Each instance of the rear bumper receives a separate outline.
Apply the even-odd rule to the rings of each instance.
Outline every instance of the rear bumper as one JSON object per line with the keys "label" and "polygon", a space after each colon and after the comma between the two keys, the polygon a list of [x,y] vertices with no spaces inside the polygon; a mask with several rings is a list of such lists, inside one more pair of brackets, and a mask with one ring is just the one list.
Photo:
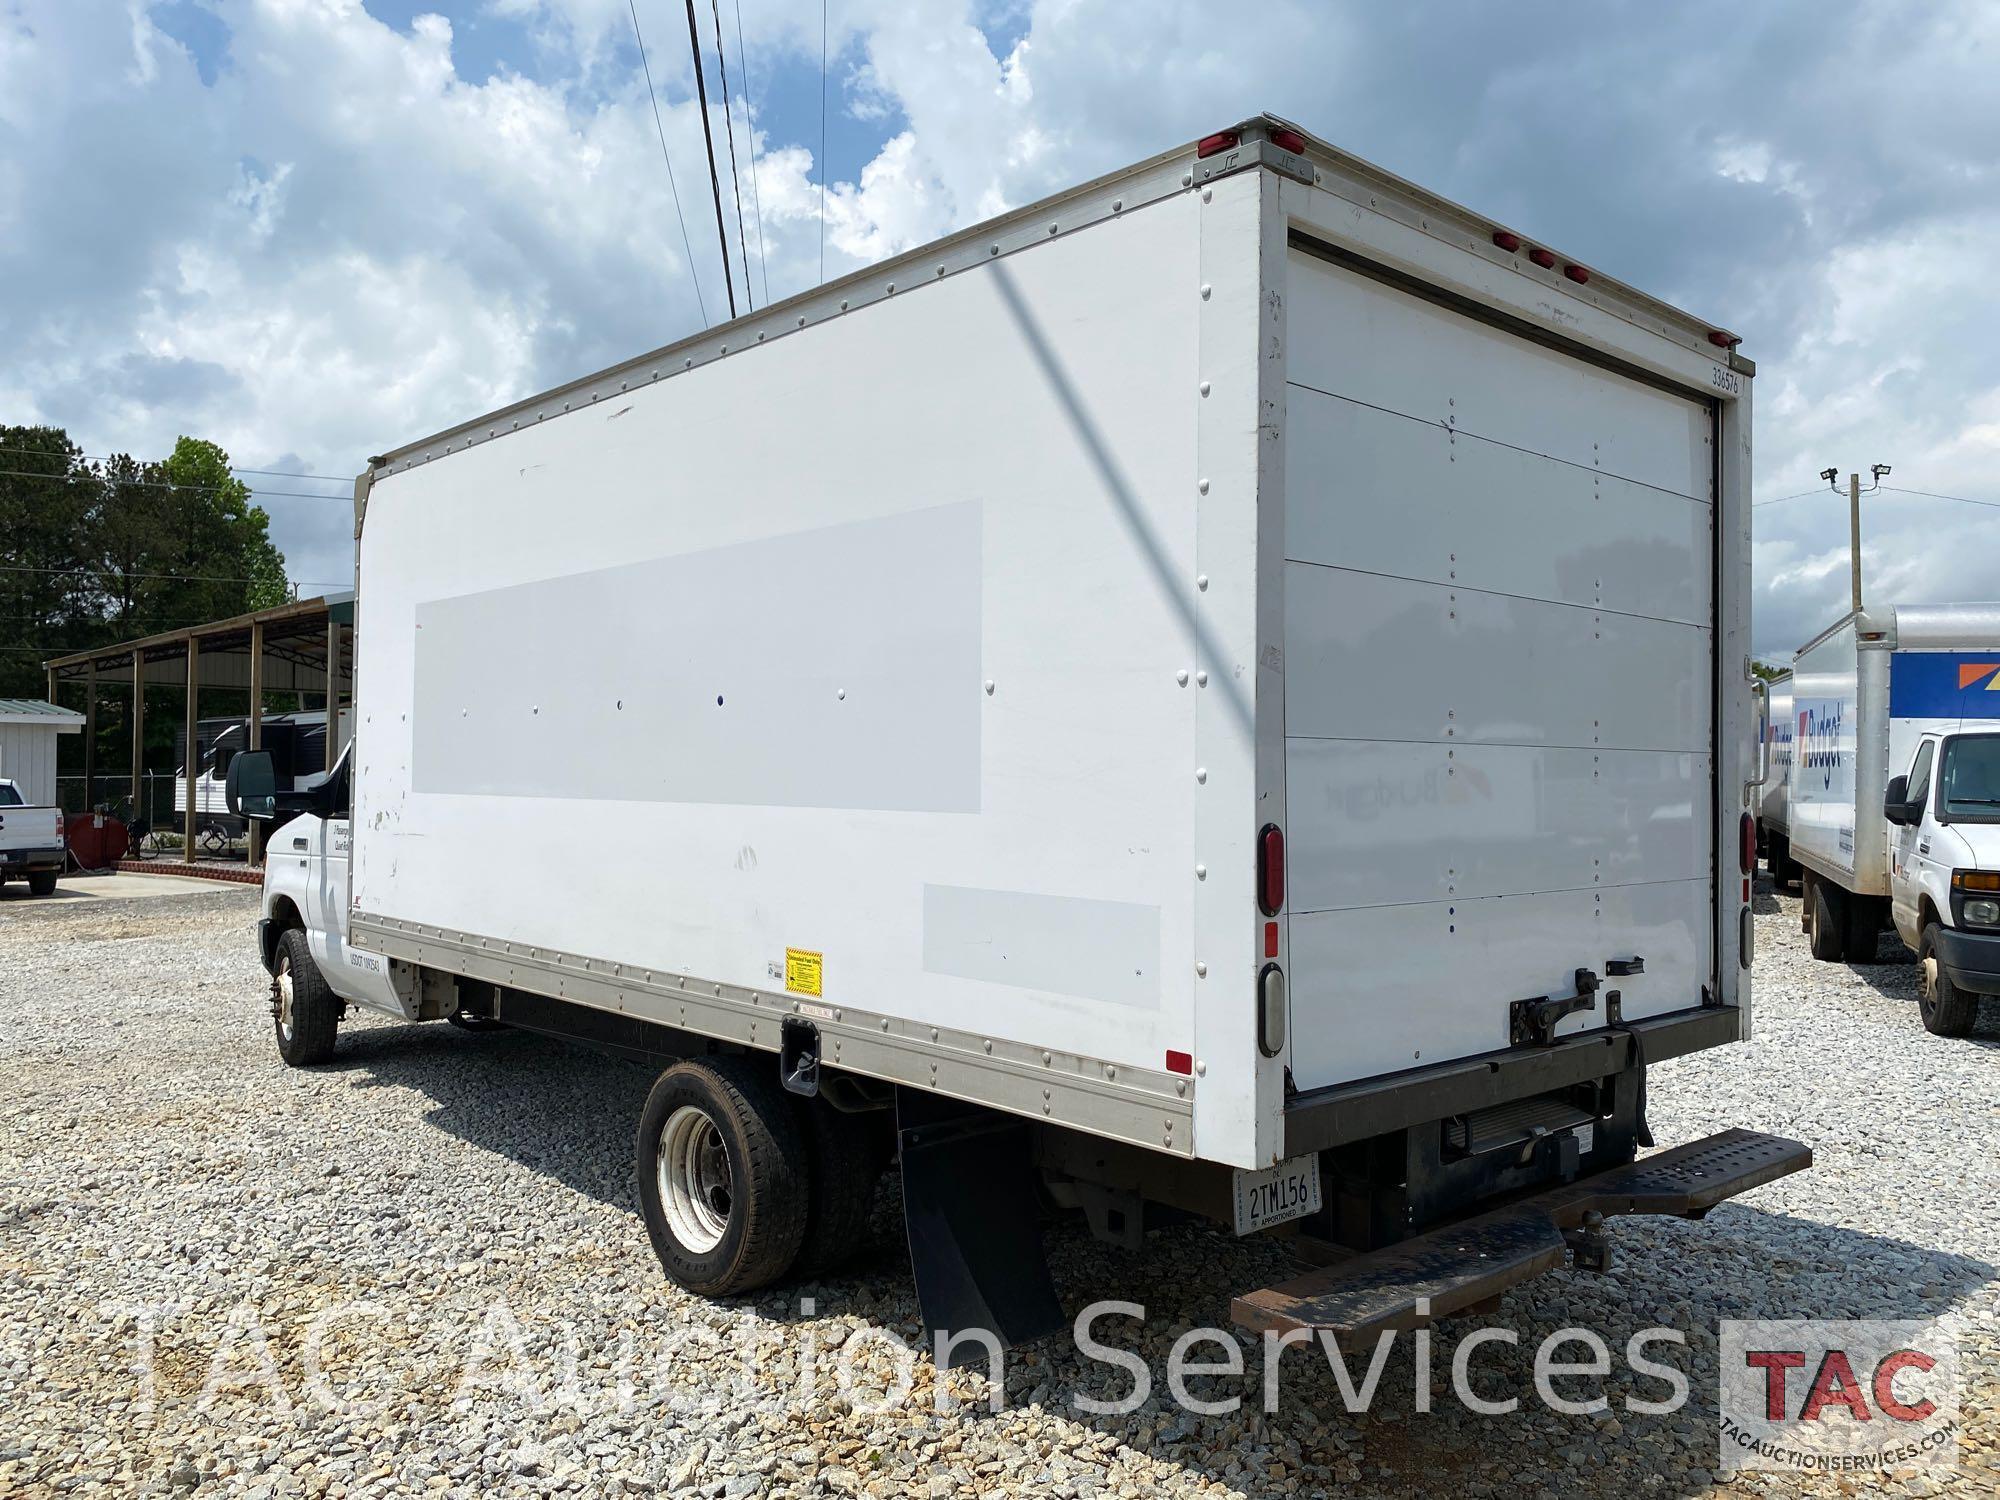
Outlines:
{"label": "rear bumper", "polygon": [[53,868],[60,870],[66,862],[66,847],[59,843],[54,845],[34,848],[17,848],[0,851],[0,869],[9,875],[20,875],[36,870]]}
{"label": "rear bumper", "polygon": [[[1632,1038],[1624,1032],[1595,1029],[1565,1037],[1549,1046],[1498,1051],[1435,1066],[1294,1095],[1286,1104],[1284,1154],[1291,1157],[1549,1092],[1625,1071],[1632,1061]],[[1640,1035],[1647,1065],[1738,1040],[1742,1034],[1742,1013],[1738,1007],[1709,1005],[1628,1023]]]}
{"label": "rear bumper", "polygon": [[1513,1286],[1563,1265],[1571,1249],[1566,1234],[1595,1229],[1585,1216],[1642,1213],[1698,1218],[1727,1198],[1812,1165],[1811,1150],[1796,1141],[1744,1130],[1729,1130],[1532,1196],[1383,1249],[1343,1259],[1278,1285],[1237,1296],[1231,1310],[1235,1323],[1255,1331],[1324,1330],[1343,1340],[1364,1341],[1385,1331],[1408,1329],[1479,1307]]}
{"label": "rear bumper", "polygon": [[1990,995],[2000,994],[2000,933],[1987,934],[1940,927],[1935,941],[1934,954],[1945,976],[1959,989],[1971,993]]}

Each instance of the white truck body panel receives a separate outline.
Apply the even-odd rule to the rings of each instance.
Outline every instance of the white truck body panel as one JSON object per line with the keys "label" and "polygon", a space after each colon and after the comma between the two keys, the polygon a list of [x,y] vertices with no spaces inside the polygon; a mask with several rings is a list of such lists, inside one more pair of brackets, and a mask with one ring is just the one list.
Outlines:
{"label": "white truck body panel", "polygon": [[1907,773],[1918,741],[1924,734],[1993,728],[2000,718],[2000,604],[1877,607],[1846,618],[1800,649],[1794,665],[1792,705],[1797,744],[1788,785],[1793,858],[1845,890],[1870,898],[1890,895],[1890,828],[1883,816],[1883,795],[1890,776]]}
{"label": "white truck body panel", "polygon": [[[1305,1091],[1505,1048],[1510,1001],[1568,990],[1575,969],[1643,955],[1645,974],[1621,981],[1627,1018],[1749,1001],[1735,887],[1716,851],[1734,848],[1756,730],[1747,690],[1749,369],[1657,305],[1532,274],[1490,246],[1490,227],[1319,147],[1316,180],[1167,158],[385,458],[363,483],[350,932],[363,950],[774,1049],[781,1017],[812,1019],[827,1063],[1187,1156],[1252,1168],[1282,1155],[1286,1072]],[[1252,879],[1260,824],[1289,835],[1291,897],[1267,930]],[[1273,1057],[1258,1047],[1259,971],[1274,961],[1292,980],[1288,1027]],[[1298,236],[1369,262],[1370,275],[1296,248]]]}
{"label": "white truck body panel", "polygon": [[[1628,1017],[1682,1009],[1713,977],[1713,420],[1708,400],[1647,385],[1297,248],[1291,252],[1285,650],[1294,1077],[1302,1089],[1347,1082],[1508,1045],[1507,998],[1564,992],[1575,969],[1641,955],[1647,970],[1621,986]],[[1602,1021],[1579,1013],[1562,1032]]]}
{"label": "white truck body panel", "polygon": [[1762,729],[1765,740],[1765,779],[1759,793],[1759,819],[1764,828],[1788,837],[1790,826],[1788,793],[1797,723],[1794,705],[1793,673],[1787,672],[1764,683],[1764,709]]}

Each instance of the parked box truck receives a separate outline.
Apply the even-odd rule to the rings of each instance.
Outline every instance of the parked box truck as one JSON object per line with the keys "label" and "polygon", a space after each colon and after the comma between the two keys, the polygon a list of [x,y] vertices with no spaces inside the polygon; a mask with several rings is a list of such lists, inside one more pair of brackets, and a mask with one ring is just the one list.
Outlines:
{"label": "parked box truck", "polygon": [[1975,1022],[1979,994],[2000,993],[2000,604],[1878,607],[1847,616],[1800,649],[1794,664],[1795,751],[1788,784],[1792,855],[1804,869],[1804,922],[1815,958],[1872,963],[1886,917],[1920,960],[1922,1019],[1936,1033],[1962,1036]]}
{"label": "parked box truck", "polygon": [[1773,883],[1781,887],[1799,879],[1799,867],[1790,854],[1789,779],[1796,724],[1793,708],[1792,672],[1787,671],[1766,679],[1759,687],[1762,705],[1761,730],[1764,742],[1765,768],[1758,794],[1758,836]]}
{"label": "parked box truck", "polygon": [[1732,335],[1264,117],[371,461],[357,486],[359,611],[355,742],[325,788],[279,795],[254,755],[231,765],[239,806],[314,811],[268,865],[264,937],[281,1047],[294,1063],[326,1057],[344,1006],[524,1027],[670,1059],[637,1126],[637,1192],[660,1260],[687,1287],[732,1292],[839,1259],[893,1150],[922,1308],[932,1326],[1024,1337],[1061,1321],[1040,1250],[1038,1208],[1051,1199],[1128,1244],[1165,1212],[1207,1215],[1241,1234],[1281,1227],[1326,1267],[1237,1298],[1242,1323],[1358,1332],[1457,1312],[1567,1258],[1602,1265],[1604,1213],[1689,1213],[1809,1161],[1799,1143],[1732,1129],[1640,1160],[1647,1065],[1748,1035],[1755,717],[1748,680],[1750,365]]}

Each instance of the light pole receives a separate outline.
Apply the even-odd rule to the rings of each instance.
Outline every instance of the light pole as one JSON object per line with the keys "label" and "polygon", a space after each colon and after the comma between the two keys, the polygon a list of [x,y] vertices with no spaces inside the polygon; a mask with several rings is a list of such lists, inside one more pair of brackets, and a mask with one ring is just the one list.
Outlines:
{"label": "light pole", "polygon": [[[1850,516],[1850,549],[1851,603],[1853,612],[1858,614],[1862,607],[1861,561],[1861,519],[1860,496],[1879,488],[1882,480],[1891,473],[1891,465],[1878,463],[1871,466],[1872,480],[1866,492],[1862,488],[1858,472],[1849,474],[1848,493]],[[1838,469],[1830,466],[1819,474],[1838,493]]]}

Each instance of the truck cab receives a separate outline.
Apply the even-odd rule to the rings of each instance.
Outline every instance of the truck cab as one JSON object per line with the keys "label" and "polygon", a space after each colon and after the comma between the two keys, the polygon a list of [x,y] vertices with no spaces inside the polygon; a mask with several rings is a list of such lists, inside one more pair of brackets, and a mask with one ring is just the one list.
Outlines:
{"label": "truck cab", "polygon": [[1883,813],[1889,826],[1891,917],[1901,938],[1918,954],[1921,971],[1921,1013],[1926,1028],[1937,1035],[1962,1036],[1971,1031],[1982,995],[2000,994],[2000,729],[1975,732],[1924,732],[1919,738],[1906,765],[1888,782]]}

